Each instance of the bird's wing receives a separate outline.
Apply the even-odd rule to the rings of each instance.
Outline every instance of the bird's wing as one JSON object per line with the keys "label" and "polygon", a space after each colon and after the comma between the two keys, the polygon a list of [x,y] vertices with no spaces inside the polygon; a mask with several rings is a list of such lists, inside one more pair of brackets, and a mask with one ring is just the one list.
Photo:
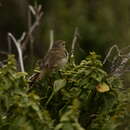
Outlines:
{"label": "bird's wing", "polygon": [[63,58],[66,57],[66,53],[65,50],[57,49],[51,49],[45,57],[42,64],[42,67],[53,68],[57,67],[57,62]]}

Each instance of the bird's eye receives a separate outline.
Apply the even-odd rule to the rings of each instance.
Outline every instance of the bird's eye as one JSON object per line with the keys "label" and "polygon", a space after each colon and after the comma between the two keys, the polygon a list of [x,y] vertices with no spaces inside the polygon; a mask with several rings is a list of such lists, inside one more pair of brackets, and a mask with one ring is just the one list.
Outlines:
{"label": "bird's eye", "polygon": [[62,46],[65,46],[65,42],[64,43],[63,41]]}

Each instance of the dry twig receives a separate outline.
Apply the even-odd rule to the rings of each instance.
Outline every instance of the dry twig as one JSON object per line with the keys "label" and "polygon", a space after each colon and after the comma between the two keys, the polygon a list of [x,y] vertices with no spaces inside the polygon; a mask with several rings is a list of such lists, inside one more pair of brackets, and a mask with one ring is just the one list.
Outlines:
{"label": "dry twig", "polygon": [[75,66],[74,54],[75,50],[75,46],[79,35],[77,26],[75,29],[73,38],[72,43],[71,49],[70,62]]}
{"label": "dry twig", "polygon": [[[20,67],[22,72],[25,72],[24,69],[23,59],[21,45],[19,41],[21,40],[16,40],[16,38],[10,33],[8,33],[8,35],[13,41],[16,47],[18,52],[19,58]],[[20,37],[20,39],[21,39],[21,38]]]}
{"label": "dry twig", "polygon": [[118,53],[118,56],[121,56],[120,51],[117,45],[113,45],[109,50],[106,57],[105,58],[103,62],[104,65],[110,56],[111,54],[111,53],[115,47]]}
{"label": "dry twig", "polygon": [[78,27],[76,27],[75,30],[73,39],[72,43],[71,52],[71,56],[73,59],[74,55],[75,45],[77,41],[79,33],[78,35]]}
{"label": "dry twig", "polygon": [[114,70],[113,75],[119,77],[125,72],[129,70],[125,69],[125,67],[128,62],[130,58],[130,53],[129,53],[123,57],[120,63],[116,69]]}
{"label": "dry twig", "polygon": [[54,43],[54,30],[50,30],[50,42],[49,51],[51,49]]}
{"label": "dry twig", "polygon": [[25,39],[22,44],[22,50],[25,51],[28,43],[29,41],[32,37],[32,35],[36,28],[40,25],[40,21],[41,21],[43,15],[42,6],[40,5],[37,6],[37,5],[34,7],[30,5],[29,8],[29,9],[35,18],[35,22],[31,25],[30,26],[27,34]]}
{"label": "dry twig", "polygon": [[108,53],[103,62],[104,65],[110,56],[114,48],[116,49],[117,53],[117,55],[113,57],[111,71],[112,71],[112,75],[115,76],[120,77],[124,72],[129,71],[125,69],[126,65],[128,62],[130,58],[130,52],[125,54],[122,53],[126,52],[124,51],[130,47],[129,45],[126,49],[126,47],[122,49],[118,49],[120,48],[116,45],[113,45],[108,52]]}

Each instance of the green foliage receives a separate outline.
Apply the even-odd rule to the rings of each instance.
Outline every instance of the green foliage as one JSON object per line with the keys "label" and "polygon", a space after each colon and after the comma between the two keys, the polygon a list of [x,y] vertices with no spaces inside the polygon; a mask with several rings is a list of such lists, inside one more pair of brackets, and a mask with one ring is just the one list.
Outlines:
{"label": "green foliage", "polygon": [[27,80],[25,79],[26,73],[18,72],[16,72],[16,66],[14,58],[14,56],[9,56],[8,63],[0,69],[0,114],[0,128],[1,130],[5,129],[14,130],[24,130],[22,129],[29,130],[39,129],[44,130],[48,130],[51,128],[51,124],[52,122],[47,111],[43,109],[41,111],[40,104],[40,97],[33,92],[28,92],[29,88]]}
{"label": "green foliage", "polygon": [[[69,63],[62,69],[58,71],[53,72],[40,81],[36,82],[30,87],[28,79],[28,73],[16,72],[16,65],[15,61],[14,56],[9,56],[8,63],[1,68],[0,69],[0,129],[2,130],[6,129],[7,130],[24,130],[22,129],[29,130],[86,130],[115,130],[124,128],[124,126],[128,126],[129,130],[128,122],[130,119],[129,114],[128,116],[130,105],[129,107],[130,91],[128,88],[124,89],[122,85],[121,80],[115,77],[109,75],[103,70],[103,66],[100,60],[100,56],[97,55],[92,51],[89,56],[85,59],[81,61],[80,65],[76,65]],[[124,121],[122,124],[122,120]]]}

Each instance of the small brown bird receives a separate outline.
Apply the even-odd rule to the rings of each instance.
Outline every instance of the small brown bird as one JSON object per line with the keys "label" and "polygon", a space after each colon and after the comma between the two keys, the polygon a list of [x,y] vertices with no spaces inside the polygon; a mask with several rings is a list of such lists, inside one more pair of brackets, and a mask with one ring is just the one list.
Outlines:
{"label": "small brown bird", "polygon": [[41,80],[46,74],[53,71],[58,68],[58,69],[61,68],[67,63],[68,59],[68,53],[65,47],[65,41],[61,40],[57,40],[59,41],[55,41],[52,47],[53,48],[49,50],[47,54],[44,58],[40,66],[40,73],[36,74],[31,78],[33,81],[37,80]]}

